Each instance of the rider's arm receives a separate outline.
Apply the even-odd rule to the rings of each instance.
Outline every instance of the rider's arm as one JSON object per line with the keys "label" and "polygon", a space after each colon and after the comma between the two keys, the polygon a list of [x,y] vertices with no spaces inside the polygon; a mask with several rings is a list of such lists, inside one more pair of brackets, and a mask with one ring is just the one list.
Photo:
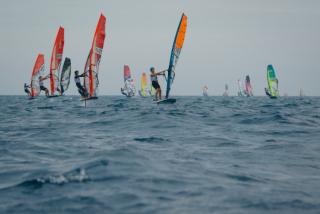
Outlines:
{"label": "rider's arm", "polygon": [[168,69],[161,71],[155,74],[158,75],[164,75],[164,74]]}
{"label": "rider's arm", "polygon": [[80,74],[82,75],[78,75],[78,77],[85,77],[85,73]]}
{"label": "rider's arm", "polygon": [[45,80],[49,78],[50,78],[50,74],[49,74],[46,76],[41,78],[41,81]]}

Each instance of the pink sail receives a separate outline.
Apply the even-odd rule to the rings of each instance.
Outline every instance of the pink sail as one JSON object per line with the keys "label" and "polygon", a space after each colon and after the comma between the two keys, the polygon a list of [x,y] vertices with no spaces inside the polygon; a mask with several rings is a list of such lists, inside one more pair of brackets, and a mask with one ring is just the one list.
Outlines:
{"label": "pink sail", "polygon": [[245,81],[245,94],[248,96],[253,96],[252,88],[249,75],[247,75]]}
{"label": "pink sail", "polygon": [[124,81],[129,80],[127,79],[131,79],[131,74],[130,69],[128,65],[124,65]]}

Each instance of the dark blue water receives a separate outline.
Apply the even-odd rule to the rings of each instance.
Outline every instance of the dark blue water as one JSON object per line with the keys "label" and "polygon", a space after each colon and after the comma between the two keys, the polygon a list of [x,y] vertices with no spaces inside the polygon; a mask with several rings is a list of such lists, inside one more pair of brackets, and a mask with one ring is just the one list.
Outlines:
{"label": "dark blue water", "polygon": [[43,97],[31,101],[22,96],[0,96],[0,213],[195,213],[320,213],[320,98],[305,97],[301,98],[285,97],[274,100],[264,97],[243,98],[239,97],[177,97],[177,103],[157,106],[148,98],[131,98],[106,96],[88,104],[89,108],[85,108],[77,96],[70,96],[48,99]]}

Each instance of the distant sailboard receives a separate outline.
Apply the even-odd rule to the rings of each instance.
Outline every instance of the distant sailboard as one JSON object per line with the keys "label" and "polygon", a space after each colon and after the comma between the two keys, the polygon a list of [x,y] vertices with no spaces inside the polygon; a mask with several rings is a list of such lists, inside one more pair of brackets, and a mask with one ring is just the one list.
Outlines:
{"label": "distant sailboard", "polygon": [[277,79],[275,71],[272,65],[268,65],[267,70],[267,78],[268,88],[265,88],[266,95],[273,99],[278,97],[279,96],[278,83],[278,79]]}
{"label": "distant sailboard", "polygon": [[228,88],[229,90],[228,84],[225,84],[225,90],[223,94],[224,97],[228,97],[229,95]]}
{"label": "distant sailboard", "polygon": [[253,92],[250,79],[249,75],[247,75],[245,81],[245,87],[244,94],[248,97],[253,96]]}
{"label": "distant sailboard", "polygon": [[242,83],[240,79],[238,79],[238,96],[243,96],[244,92],[243,91]]}
{"label": "distant sailboard", "polygon": [[183,45],[187,28],[187,16],[183,13],[176,33],[171,52],[170,58],[168,71],[166,79],[166,84],[167,82],[166,89],[166,94],[165,99],[157,101],[158,104],[163,103],[172,103],[176,102],[176,99],[170,98],[169,99],[170,92],[175,76],[175,68],[177,64]]}
{"label": "distant sailboard", "polygon": [[149,94],[150,93],[147,87],[147,76],[145,72],[143,72],[141,78],[141,83],[140,87],[139,94],[141,97],[147,97]]}
{"label": "distant sailboard", "polygon": [[88,95],[87,97],[82,97],[81,100],[86,100],[97,99],[97,95],[99,83],[98,74],[99,68],[99,64],[100,62],[103,49],[105,37],[105,32],[106,20],[105,15],[101,14],[97,25],[92,44],[91,48],[88,55],[84,70],[85,75],[83,85]]}
{"label": "distant sailboard", "polygon": [[121,88],[121,93],[126,96],[129,97],[135,96],[136,90],[134,84],[133,78],[132,78],[130,69],[128,65],[124,65],[124,86],[125,87]]}
{"label": "distant sailboard", "polygon": [[208,95],[208,87],[206,84],[203,88],[203,96],[207,97]]}
{"label": "distant sailboard", "polygon": [[37,58],[34,65],[32,73],[31,80],[30,89],[31,87],[30,93],[30,97],[31,99],[37,97],[40,93],[39,76],[43,74],[44,72],[45,67],[44,64],[44,55],[42,54],[38,54]]}

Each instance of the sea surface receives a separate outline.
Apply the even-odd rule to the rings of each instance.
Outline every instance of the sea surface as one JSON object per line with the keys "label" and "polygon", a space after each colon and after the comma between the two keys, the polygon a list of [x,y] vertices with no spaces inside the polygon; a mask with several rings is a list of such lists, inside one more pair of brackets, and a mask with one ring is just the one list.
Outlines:
{"label": "sea surface", "polygon": [[168,213],[172,214],[205,213],[241,214],[254,213],[320,213],[320,97],[281,97],[275,100],[264,97],[178,97],[175,104],[156,105],[150,98],[111,96],[101,96],[98,100],[87,102],[85,107],[76,95],[48,99],[44,96],[30,101],[24,96],[0,96],[0,213],[133,213]]}

